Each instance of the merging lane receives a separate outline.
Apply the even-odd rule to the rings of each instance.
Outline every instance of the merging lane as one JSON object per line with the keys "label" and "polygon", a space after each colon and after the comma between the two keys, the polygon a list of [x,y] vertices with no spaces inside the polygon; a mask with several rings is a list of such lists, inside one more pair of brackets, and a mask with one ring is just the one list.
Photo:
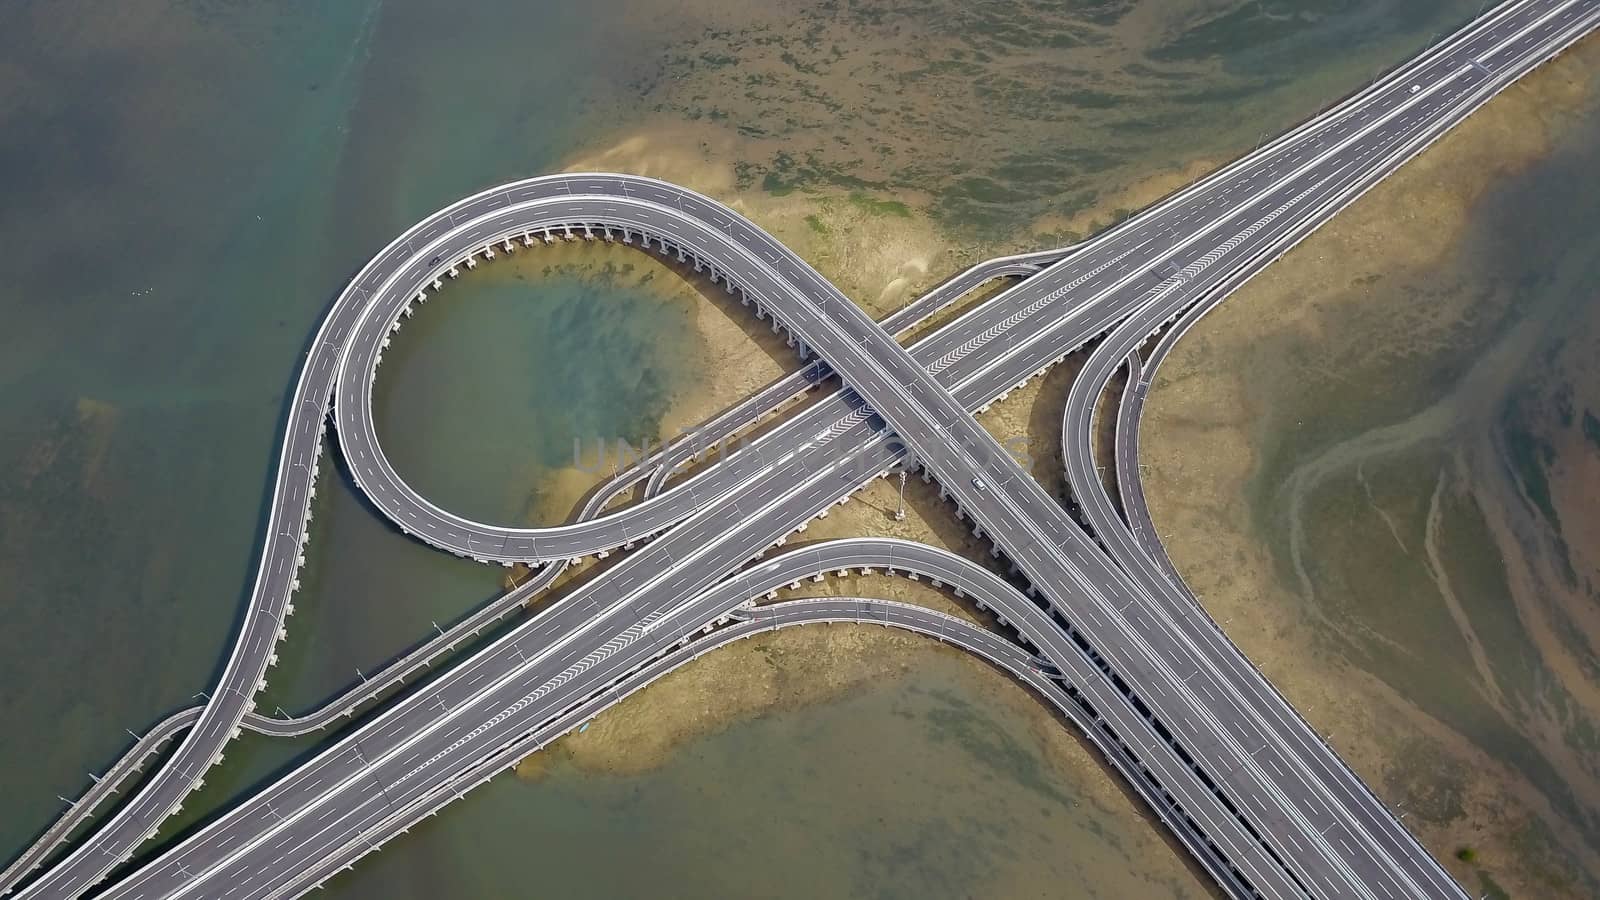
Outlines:
{"label": "merging lane", "polygon": [[[1188,821],[1173,826],[1219,880],[1238,896],[1462,896],[1457,887],[1162,571],[1134,541],[1105,556],[969,414],[1121,320],[1111,345],[1141,339],[1202,297],[1220,297],[1514,79],[1596,26],[1596,0],[1508,2],[1318,119],[1065,256],[1008,262],[1019,273],[1047,267],[907,351],[810,267],[742,217],[697,194],[653,180],[603,174],[536,179],[476,194],[416,226],[367,265],[328,313],[297,386],[254,596],[219,688],[166,766],[79,848],[27,889],[23,896],[75,896],[128,855],[185,795],[249,714],[286,614],[305,539],[322,432],[331,401],[346,459],[361,486],[400,527],[439,547],[484,561],[552,561],[599,553],[657,536],[593,582],[381,714],[307,766],[262,793],[301,807],[248,802],[176,849],[199,847],[192,866],[162,857],[113,893],[145,897],[156,883],[181,893],[211,882],[241,886],[280,880],[261,848],[292,834],[303,852],[339,855],[338,843],[455,780],[616,678],[601,680],[648,644],[653,624],[709,611],[695,603],[726,574],[910,452],[1046,598],[1008,616],[1080,692],[1103,680],[1101,714],[1123,716],[1146,771],[1168,778],[1153,789],[1129,777],[1165,819],[1177,808]],[[851,385],[706,469],[667,487],[683,447],[661,455],[647,502],[566,526],[524,530],[474,522],[433,507],[388,467],[370,420],[370,387],[390,333],[453,266],[572,229],[655,244],[736,289]],[[332,824],[308,835],[261,817],[261,809],[326,810]],[[318,763],[357,767],[337,782],[312,781]]]}

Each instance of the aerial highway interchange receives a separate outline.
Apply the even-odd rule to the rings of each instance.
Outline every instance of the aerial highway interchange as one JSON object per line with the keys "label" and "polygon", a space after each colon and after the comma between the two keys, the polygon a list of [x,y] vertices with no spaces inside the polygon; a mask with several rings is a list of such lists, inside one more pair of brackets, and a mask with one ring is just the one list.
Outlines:
{"label": "aerial highway interchange", "polygon": [[[692,191],[652,179],[607,173],[545,176],[481,191],[421,221],[375,256],[335,300],[300,366],[250,607],[207,704],[165,720],[0,876],[0,888],[23,897],[282,897],[299,895],[469,789],[661,674],[718,645],[771,628],[816,621],[879,621],[953,642],[1017,676],[1070,718],[1225,892],[1234,897],[1465,897],[1459,886],[1207,617],[1166,561],[1138,491],[1137,426],[1145,389],[1170,344],[1216,303],[1499,91],[1600,24],[1600,0],[1513,0],[1490,10],[1369,86],[1252,153],[1081,245],[980,264],[879,324],[802,260],[737,212]],[[802,356],[820,358],[612,479],[569,525],[525,529],[477,522],[437,507],[406,484],[384,456],[372,415],[372,385],[391,334],[450,278],[506,252],[576,237],[629,241],[703,270],[788,334]],[[440,549],[483,562],[546,564],[535,577],[315,713],[284,723],[257,714],[253,704],[283,638],[307,538],[326,425],[331,419],[350,477],[396,527]],[[292,734],[328,726],[547,587],[571,559],[620,553],[591,579],[351,725],[318,754],[154,857],[119,869],[195,787],[241,728]],[[809,546],[750,564],[875,478],[903,468],[920,470],[1014,569],[1016,584],[935,547],[868,538]],[[1077,519],[1043,489],[972,416],[1097,338],[1062,416],[1063,451]],[[866,568],[937,580],[992,610],[1018,643],[935,613],[864,599],[750,604],[802,579]],[[1119,509],[1102,485],[1092,440],[1099,400],[1119,368],[1131,373],[1116,416]],[[67,836],[134,766],[181,732],[176,748],[101,822],[58,853]],[[896,336],[995,276],[1021,279],[908,347]],[[697,449],[760,421],[759,434],[684,472]],[[609,500],[642,483],[645,499],[608,511]],[[820,395],[796,413],[781,407],[806,391]],[[1154,353],[1142,360],[1140,346],[1160,333]]]}

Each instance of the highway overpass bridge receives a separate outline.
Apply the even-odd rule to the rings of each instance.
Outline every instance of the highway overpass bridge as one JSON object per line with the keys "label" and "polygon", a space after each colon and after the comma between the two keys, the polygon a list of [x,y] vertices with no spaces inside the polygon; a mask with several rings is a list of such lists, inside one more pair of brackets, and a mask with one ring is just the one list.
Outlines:
{"label": "highway overpass bridge", "polygon": [[[907,349],[771,236],[717,202],[661,181],[599,173],[534,179],[478,193],[422,221],[374,258],[333,305],[306,357],[291,413],[252,605],[211,701],[188,721],[184,739],[148,781],[77,847],[22,889],[21,896],[81,895],[136,849],[196,784],[240,727],[262,725],[251,700],[272,661],[301,562],[326,418],[331,414],[351,473],[376,506],[407,532],[450,552],[490,562],[557,561],[633,547],[592,581],[347,732],[328,749],[106,891],[122,896],[291,896],[437,807],[536,736],[677,653],[673,647],[748,601],[755,570],[741,567],[872,478],[908,461],[922,466],[1020,573],[1030,595],[997,593],[985,599],[1042,658],[1075,706],[1074,719],[1227,892],[1236,896],[1460,897],[1460,889],[1237,651],[1158,561],[1160,546],[1120,520],[1099,488],[1084,436],[1105,380],[1152,334],[1187,309],[1206,309],[1499,90],[1593,28],[1600,14],[1597,0],[1521,0],[1500,6],[1319,117],[1071,252],[995,262],[988,273],[1033,274]],[[653,487],[645,503],[549,529],[517,529],[472,521],[433,506],[389,467],[371,422],[370,388],[390,334],[451,271],[558,234],[631,240],[695,264],[789,330],[802,353],[818,353],[843,384],[815,403],[688,478],[672,479],[682,445],[627,476]],[[1108,330],[1063,418],[1069,473],[1095,538],[1091,540],[970,416]],[[712,430],[744,426],[807,384],[779,384],[716,422]],[[935,569],[937,551],[867,544],[869,559]],[[5,874],[8,888],[55,846],[52,832]]]}

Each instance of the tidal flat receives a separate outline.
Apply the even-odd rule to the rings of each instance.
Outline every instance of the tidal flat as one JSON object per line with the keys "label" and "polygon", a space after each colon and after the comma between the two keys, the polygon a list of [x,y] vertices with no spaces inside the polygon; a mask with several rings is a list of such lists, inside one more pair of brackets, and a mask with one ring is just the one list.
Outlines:
{"label": "tidal flat", "polygon": [[[459,3],[444,17],[433,4],[408,0],[319,8],[202,2],[26,5],[0,39],[0,149],[9,201],[0,213],[7,331],[0,360],[7,428],[0,436],[1,713],[27,739],[0,746],[4,844],[18,847],[123,746],[124,734],[191,700],[212,674],[249,586],[262,502],[297,353],[343,279],[416,217],[483,185],[566,168],[614,167],[676,179],[744,209],[879,314],[971,262],[998,253],[1068,242],[1093,232],[1320,108],[1477,10],[1470,0],[1098,2],[1067,10],[1005,3],[728,3],[662,0],[599,16],[580,4]],[[414,450],[406,473],[478,510],[532,522],[559,519],[587,484],[560,461],[578,428],[628,435],[669,434],[793,362],[760,346],[761,332],[651,269],[647,258],[584,245],[485,268],[408,325],[378,381],[395,406],[380,427]],[[586,819],[606,799],[720,780],[727,757],[697,753],[719,740],[746,753],[772,752],[742,730],[784,720],[815,730],[811,756],[863,755],[855,735],[877,733],[916,766],[929,729],[864,732],[880,707],[758,706],[714,695],[741,714],[711,713],[645,771],[600,775],[577,759],[541,785],[491,788],[333,885],[350,896],[503,896],[526,888],[521,858],[544,871],[568,859],[565,893],[607,894],[586,872],[622,868],[578,851],[632,836],[635,855],[673,847],[685,893],[738,896],[817,862],[817,848],[794,839],[743,858],[742,881],[726,881],[724,847],[672,844],[678,806],[665,802]],[[343,479],[322,484],[304,584],[262,707],[306,708],[495,592],[501,572],[462,564],[389,530]],[[1066,791],[1115,799],[1077,805],[1060,833],[1109,861],[1027,875],[1030,858],[924,887],[929,892],[1034,895],[1087,880],[1104,896],[1192,895],[1182,862],[1099,768],[1083,768]],[[1069,744],[1071,735],[996,674],[961,662],[940,687],[961,702],[906,707],[908,720],[988,708],[992,689],[1010,691],[1021,711],[981,726],[1013,732],[1037,718]],[[188,812],[196,818],[250,789],[284,752],[238,747]],[[742,832],[766,822],[785,796],[833,791],[807,768],[762,768],[759,817],[720,794]],[[650,364],[652,379],[576,381],[558,379],[603,357]],[[917,828],[887,833],[880,855],[916,859]],[[548,411],[606,395],[619,404],[581,422]],[[1055,765],[1052,744],[1022,742],[1015,768]],[[982,832],[1010,812],[962,788]],[[1031,396],[1021,391],[985,420],[1017,428]],[[952,779],[988,777],[959,756],[931,768]],[[860,499],[884,523],[893,503],[880,486]],[[909,680],[885,671],[871,681],[910,690],[923,674],[916,661]],[[398,408],[413,401],[449,425],[433,429]],[[925,785],[902,779],[896,796],[916,800]],[[937,534],[949,512],[935,503],[925,517]],[[974,867],[995,846],[972,842]],[[909,584],[848,585],[894,592]]]}
{"label": "tidal flat", "polygon": [[1592,39],[1512,88],[1212,312],[1180,342],[1154,382],[1143,433],[1148,493],[1157,525],[1181,574],[1231,636],[1470,890],[1501,898],[1586,898],[1600,893],[1600,619],[1600,560],[1595,505],[1600,448],[1594,424],[1600,391],[1595,352],[1600,335],[1600,195],[1586,188],[1600,164],[1600,44]]}

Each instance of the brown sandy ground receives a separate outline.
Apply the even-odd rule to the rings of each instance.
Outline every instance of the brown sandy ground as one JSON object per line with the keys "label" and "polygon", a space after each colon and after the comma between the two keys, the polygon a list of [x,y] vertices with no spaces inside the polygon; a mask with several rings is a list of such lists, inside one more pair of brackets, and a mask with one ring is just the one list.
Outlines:
{"label": "brown sandy ground", "polygon": [[[578,765],[608,771],[635,771],[654,767],[682,741],[721,728],[771,706],[817,702],[905,666],[929,643],[893,630],[832,626],[764,635],[699,660],[605,713],[587,732],[562,741]],[[857,295],[895,297],[879,314],[912,298],[900,293],[907,271],[922,272],[928,258],[939,258],[936,229],[924,217],[879,215],[854,204],[831,204],[796,195],[780,196],[722,196],[817,262],[824,273]],[[793,353],[747,310],[711,286],[697,313],[699,368],[706,373],[674,405],[669,421],[693,424],[794,365]],[[974,540],[932,487],[913,474],[906,484],[906,520],[896,521],[899,479],[880,479],[773,553],[811,541],[859,535],[891,535],[932,543],[993,565],[987,545]],[[1026,450],[1036,473],[1062,495],[1058,415],[1075,367],[1069,361],[992,408],[983,418],[996,434],[1030,434]],[[731,187],[728,171],[703,161],[681,141],[652,142],[638,138],[574,164],[571,169],[619,169],[664,177],[716,194]],[[858,595],[914,602],[988,622],[926,584],[881,576],[855,576],[805,584],[795,596]],[[597,477],[574,471],[555,474],[570,499],[590,489]],[[773,647],[809,647],[811,652],[785,654],[783,666],[773,664]],[[716,364],[726,358],[746,361],[739,369]],[[629,742],[608,740],[626,725]],[[1041,706],[1041,722],[1060,728]],[[611,748],[590,761],[588,748]],[[582,574],[566,576],[557,591]],[[803,231],[783,226],[798,219]],[[783,688],[791,680],[804,687]],[[598,245],[575,247],[582,253]]]}
{"label": "brown sandy ground", "polygon": [[[835,625],[795,629],[752,638],[693,662],[604,713],[588,728],[523,761],[518,771],[534,778],[556,759],[595,773],[633,774],[655,768],[688,741],[771,711],[823,702],[913,668],[929,653],[963,654],[896,630]],[[669,178],[717,196],[771,229],[876,314],[886,313],[971,260],[943,250],[937,226],[919,211],[887,213],[856,202],[812,196],[732,193],[731,170],[714,164],[690,140],[636,137],[573,164],[570,169],[618,169]],[[710,301],[697,306],[699,378],[676,401],[661,430],[668,437],[681,424],[693,424],[797,364],[791,350],[746,309],[726,300],[719,288],[699,288]],[[1162,860],[1152,867],[1193,885],[1181,856],[1165,847],[1162,833],[1140,821],[1144,814],[1064,723],[1007,678],[976,659],[966,659],[981,693],[1025,714],[1054,765],[1069,773],[1096,805],[1113,807],[1121,838],[1149,848],[1138,855]],[[994,566],[986,544],[975,540],[932,486],[912,475],[906,485],[906,519],[898,522],[899,480],[880,479],[773,553],[812,541],[859,535],[892,535],[942,546]],[[1027,434],[1032,470],[1062,495],[1058,412],[1077,366],[1070,360],[991,409],[982,419],[999,435]],[[855,595],[919,603],[992,626],[993,620],[923,582],[878,576],[835,577],[779,596]],[[556,474],[568,498],[547,510],[553,519],[592,486],[595,477],[575,472]],[[1136,188],[1146,197],[1170,191],[1170,181],[1164,175]],[[563,579],[558,594],[594,567],[590,563]],[[980,246],[967,254],[973,259],[1000,251]]]}
{"label": "brown sandy ground", "polygon": [[[1007,47],[1006,58],[916,22],[968,22],[965,5],[908,16],[875,8],[800,3],[746,11],[747,21],[729,24],[723,5],[681,0],[663,17],[652,11],[648,28],[678,27],[682,36],[664,63],[643,63],[636,87],[645,102],[601,113],[628,125],[608,144],[573,158],[568,170],[619,170],[668,178],[728,202],[777,235],[875,315],[894,308],[965,265],[999,253],[1069,243],[1188,183],[1237,150],[1239,135],[1220,134],[1206,109],[1223,109],[1253,129],[1282,118],[1282,109],[1308,110],[1359,79],[1345,70],[1372,66],[1355,55],[1294,82],[1311,102],[1283,102],[1260,118],[1249,114],[1272,104],[1211,62],[1178,53],[1153,62],[1152,54],[1185,28],[1231,15],[1237,3],[1121,4],[1102,21],[1030,22],[1032,34],[1056,33],[1055,49]],[[687,666],[602,715],[587,731],[523,762],[523,772],[533,776],[557,755],[595,772],[637,772],[654,766],[684,742],[768,710],[825,701],[870,680],[904,670],[936,645],[900,633],[867,627],[827,626],[762,635]],[[741,307],[704,303],[698,307],[700,378],[677,399],[661,428],[664,437],[743,395],[795,363]],[[790,543],[848,534],[893,533],[957,547],[977,559],[989,559],[943,505],[912,480],[907,522],[894,522],[895,483],[880,481]],[[998,436],[1026,435],[1029,467],[1046,487],[1062,497],[1059,435],[1061,406],[1077,364],[1072,359],[987,412],[984,422]],[[1051,715],[974,660],[983,685],[1032,709],[1056,764],[1081,769],[1096,792],[1121,789]],[[922,584],[878,577],[805,584],[805,592],[857,593],[950,608],[951,600]],[[1493,161],[1515,157],[1539,132],[1502,119]],[[557,520],[593,481],[559,472],[566,493],[544,511]],[[1435,166],[1431,178],[1452,185],[1435,202],[1448,221],[1455,173]],[[999,18],[1056,15],[1021,6]],[[1009,27],[991,18],[965,34]],[[1072,40],[1082,45],[1064,60],[1054,52]],[[1369,47],[1380,60],[1398,54]]]}
{"label": "brown sandy ground", "polygon": [[[516,771],[525,778],[541,778],[553,765],[569,765],[595,775],[630,776],[656,769],[688,743],[753,718],[838,699],[927,665],[933,653],[970,672],[970,688],[979,702],[1025,721],[1043,763],[1069,784],[1095,840],[1105,841],[1106,871],[1095,880],[1114,885],[1129,877],[1148,880],[1167,896],[1205,896],[1210,886],[1166,840],[1164,831],[1105,769],[1097,754],[1083,744],[1071,726],[1006,675],[966,653],[902,631],[870,625],[829,624],[794,628],[750,638],[689,663],[598,716],[589,726],[524,759]],[[906,481],[906,519],[898,521],[899,479],[881,479],[810,526],[776,553],[813,541],[863,535],[891,535],[944,547],[993,564],[985,543],[973,539],[930,485],[913,476]],[[877,575],[837,577],[780,592],[778,600],[806,596],[860,596],[917,603],[994,629],[993,617],[924,582]]]}
{"label": "brown sandy ground", "polygon": [[[1528,522],[1531,490],[1506,483],[1506,449],[1444,428],[1502,396],[1505,383],[1542,329],[1583,328],[1548,315],[1518,324],[1514,290],[1482,287],[1469,263],[1452,268],[1474,204],[1494,182],[1547,155],[1572,117],[1592,113],[1600,43],[1591,40],[1507,92],[1212,313],[1180,344],[1156,380],[1143,433],[1149,499],[1170,554],[1193,590],[1258,665],[1472,891],[1521,898],[1595,897],[1600,867],[1592,816],[1600,805],[1599,758],[1591,733],[1600,716],[1595,593],[1597,521],[1592,503],[1600,465],[1581,428],[1582,398],[1564,395],[1566,427],[1546,436],[1547,502],[1561,524],[1553,539]],[[1552,360],[1548,381],[1596,385],[1593,324]],[[1548,550],[1564,537],[1572,577],[1563,577]],[[1475,366],[1460,359],[1490,347]]]}
{"label": "brown sandy ground", "polygon": [[[1094,806],[1112,809],[1121,840],[1135,842],[1156,873],[1170,870],[1186,885],[1201,884],[1133,800],[1057,717],[985,664],[921,638],[882,628],[843,625],[795,629],[751,639],[687,665],[599,717],[589,729],[525,760],[518,771],[534,777],[557,758],[594,772],[635,773],[656,767],[683,743],[769,711],[822,702],[915,666],[928,653],[953,653],[971,668],[983,694],[1026,715],[1053,765],[1070,774]],[[1212,168],[1209,162],[1148,176],[1130,177],[1103,202],[1078,205],[1071,214],[1051,214],[1016,244],[954,243],[925,206],[877,200],[859,192],[750,190],[741,165],[716,161],[761,156],[746,137],[719,125],[645,127],[608,147],[571,161],[568,170],[620,170],[666,178],[727,201],[794,248],[875,315],[882,316],[960,268],[995,254],[1067,241],[1118,219]],[[697,345],[691,387],[681,392],[659,430],[666,439],[796,365],[792,351],[744,309],[690,274],[687,283],[709,301],[696,305]],[[907,519],[897,522],[898,480],[878,481],[790,543],[863,534],[891,534],[951,548],[992,565],[987,546],[976,541],[932,489],[913,476],[907,486]],[[983,419],[998,436],[1026,434],[1030,469],[1062,497],[1058,412],[1078,364],[1071,360],[994,407]],[[992,625],[991,620],[926,584],[878,576],[859,576],[806,584],[792,595],[850,594],[916,602]],[[540,522],[563,519],[598,479],[575,470],[554,473],[541,488]],[[591,245],[541,249],[529,258],[564,265],[573,253],[589,266],[620,252],[639,262],[637,251]],[[563,579],[557,594],[594,569],[592,562]],[[683,278],[655,280],[666,291],[682,291]]]}

